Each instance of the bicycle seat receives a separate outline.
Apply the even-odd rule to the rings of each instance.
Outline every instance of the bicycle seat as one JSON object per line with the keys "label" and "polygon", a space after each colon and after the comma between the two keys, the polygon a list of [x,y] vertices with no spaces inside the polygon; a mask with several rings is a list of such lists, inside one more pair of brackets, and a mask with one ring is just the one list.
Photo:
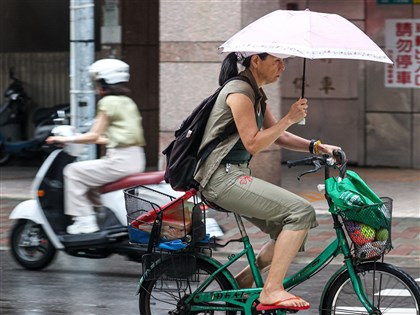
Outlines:
{"label": "bicycle seat", "polygon": [[107,193],[113,191],[124,189],[140,185],[148,185],[157,184],[161,183],[164,179],[164,175],[165,171],[150,171],[152,172],[135,173],[137,174],[130,175],[116,181],[107,184],[101,187],[101,193]]}
{"label": "bicycle seat", "polygon": [[228,210],[224,208],[219,206],[213,202],[207,200],[203,194],[201,194],[201,198],[204,203],[209,207],[215,210],[222,212],[230,213],[231,211]]}

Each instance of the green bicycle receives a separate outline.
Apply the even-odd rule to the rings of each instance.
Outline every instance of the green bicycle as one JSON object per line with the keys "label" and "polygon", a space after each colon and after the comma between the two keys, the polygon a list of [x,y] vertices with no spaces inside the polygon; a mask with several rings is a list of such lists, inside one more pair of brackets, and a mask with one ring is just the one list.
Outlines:
{"label": "green bicycle", "polygon": [[[231,240],[224,244],[219,244],[213,239],[206,238],[203,232],[203,212],[198,205],[193,208],[191,219],[187,203],[198,194],[191,190],[178,199],[143,187],[135,187],[125,191],[126,204],[131,242],[138,246],[148,246],[148,254],[143,255],[143,273],[138,286],[140,315],[166,314],[173,315],[198,314],[243,314],[247,315],[264,314],[284,314],[292,312],[285,310],[257,311],[258,298],[263,286],[263,279],[256,263],[256,257],[240,215],[234,214],[241,236],[240,240]],[[336,257],[342,254],[344,263],[327,282],[321,295],[318,314],[324,315],[329,314],[420,314],[420,288],[410,276],[398,267],[383,262],[383,257],[391,248],[391,221],[392,199],[382,197],[379,202],[362,206],[357,204],[355,196],[346,199],[348,207],[337,206],[341,201],[329,194],[328,188],[325,194],[334,224],[336,239],[324,249],[322,253],[299,271],[283,280],[285,289],[289,290],[312,277]],[[316,165],[314,169],[300,175],[318,171],[324,167],[326,183],[340,183],[348,174],[346,170],[346,157],[344,151],[337,151],[335,157],[323,156],[312,156],[301,160],[288,162],[289,167],[300,165]],[[255,283],[255,288],[240,289],[228,268],[245,255],[251,267]],[[212,249],[225,246],[234,241],[243,242],[244,250],[229,257],[227,262],[223,264],[212,257]],[[173,241],[168,240],[172,229],[176,229],[177,218],[183,225],[176,231],[185,233],[183,238]],[[165,213],[177,207],[184,209],[178,217],[165,217]],[[330,176],[330,170],[335,170],[339,173],[336,177]],[[141,231],[143,224],[146,228]]]}

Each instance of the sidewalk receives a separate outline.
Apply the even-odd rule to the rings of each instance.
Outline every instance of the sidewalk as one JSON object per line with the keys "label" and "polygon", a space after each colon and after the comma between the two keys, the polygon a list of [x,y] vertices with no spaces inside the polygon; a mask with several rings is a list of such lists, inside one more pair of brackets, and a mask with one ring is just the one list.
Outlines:
{"label": "sidewalk", "polygon": [[[386,257],[386,261],[392,263],[403,266],[420,268],[420,170],[388,168],[368,168],[348,167],[358,173],[373,190],[380,196],[388,196],[394,200],[393,209],[393,216],[392,239],[394,248]],[[283,165],[282,170],[283,187],[309,200],[314,206],[317,212],[317,217],[320,225],[310,232],[305,252],[298,255],[295,262],[305,262],[317,256],[334,237],[335,233],[332,227],[332,220],[328,213],[326,202],[323,196],[323,192],[318,192],[316,186],[324,180],[321,174],[312,174],[304,176],[299,182],[295,177],[305,169],[299,168],[289,169]],[[7,235],[12,223],[8,218],[10,212],[21,200],[31,199],[30,190],[32,181],[37,171],[34,167],[5,166],[0,168],[0,249],[8,249]],[[219,212],[211,212],[211,216],[217,219],[225,233],[221,240],[221,242],[240,237],[233,215]],[[249,235],[255,250],[258,251],[267,240],[266,235],[244,220]],[[236,253],[242,248],[240,243],[233,243],[213,254],[225,257],[231,253]]]}

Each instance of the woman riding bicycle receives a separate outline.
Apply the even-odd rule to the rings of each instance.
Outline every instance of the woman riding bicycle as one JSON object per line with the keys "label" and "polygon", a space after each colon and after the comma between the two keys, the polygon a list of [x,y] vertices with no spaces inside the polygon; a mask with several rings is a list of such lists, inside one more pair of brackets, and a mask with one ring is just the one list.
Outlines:
{"label": "woman riding bicycle", "polygon": [[[219,77],[220,85],[238,74],[237,63],[241,63],[246,69],[239,74],[249,78],[250,84],[241,80],[232,80],[221,90],[208,121],[201,145],[202,147],[209,142],[231,121],[235,121],[238,133],[229,137],[219,145],[203,163],[195,177],[205,198],[221,207],[237,213],[246,218],[270,236],[271,240],[264,245],[257,258],[258,266],[261,270],[270,267],[269,273],[260,297],[260,309],[293,309],[297,310],[310,308],[308,303],[284,290],[283,281],[289,266],[303,244],[309,229],[317,226],[314,208],[304,199],[282,188],[251,176],[249,162],[252,156],[275,143],[287,149],[295,151],[332,154],[332,150],[341,149],[336,146],[323,144],[319,141],[305,139],[286,131],[289,127],[306,117],[308,106],[306,98],[297,100],[283,118],[277,121],[266,103],[266,97],[261,87],[277,81],[285,68],[283,58],[272,54],[230,53],[223,62]],[[254,281],[249,266],[235,276],[239,286],[243,288],[251,287]]]}

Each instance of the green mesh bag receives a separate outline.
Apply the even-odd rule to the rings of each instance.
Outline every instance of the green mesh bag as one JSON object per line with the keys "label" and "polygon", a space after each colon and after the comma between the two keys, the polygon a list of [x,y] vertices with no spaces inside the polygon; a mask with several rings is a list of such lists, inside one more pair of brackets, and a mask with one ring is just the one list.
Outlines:
{"label": "green mesh bag", "polygon": [[366,184],[356,172],[348,170],[345,178],[339,181],[337,177],[331,177],[326,180],[326,190],[328,194],[332,199],[334,203],[334,208],[329,210],[333,213],[341,215],[347,220],[357,221],[369,225],[375,229],[386,228],[390,228],[391,217],[390,212],[384,203]]}

